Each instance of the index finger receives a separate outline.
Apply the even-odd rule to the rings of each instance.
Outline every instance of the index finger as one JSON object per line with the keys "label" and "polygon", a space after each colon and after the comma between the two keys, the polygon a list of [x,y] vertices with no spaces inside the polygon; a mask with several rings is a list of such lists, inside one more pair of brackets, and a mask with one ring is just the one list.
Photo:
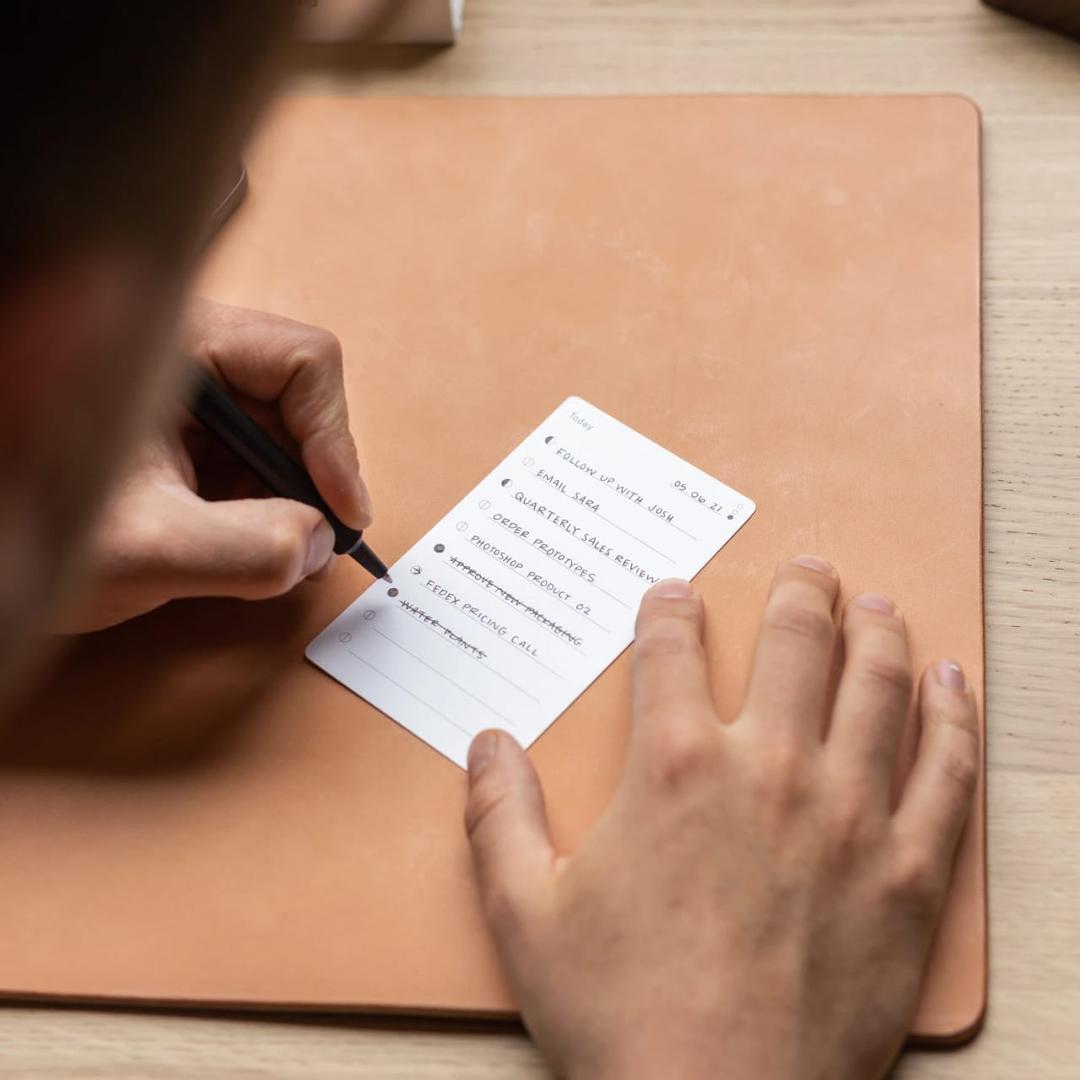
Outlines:
{"label": "index finger", "polygon": [[766,738],[785,737],[804,746],[820,741],[827,702],[837,632],[832,613],[840,585],[835,568],[817,556],[801,555],[780,564],[773,579],[756,645],[743,712]]}
{"label": "index finger", "polygon": [[286,427],[299,446],[303,463],[329,506],[344,523],[359,530],[368,527],[372,521],[371,501],[360,474],[356,447],[350,431],[344,387],[341,345],[331,332],[279,316],[202,301],[196,309],[187,334],[189,352],[215,368],[229,386],[258,401],[276,404]]}
{"label": "index finger", "polygon": [[702,600],[686,581],[669,580],[658,583],[644,595],[638,617],[633,654],[633,742],[644,748],[650,759],[663,761],[692,751],[703,737],[711,737],[719,728],[712,700],[703,638],[704,618]]}

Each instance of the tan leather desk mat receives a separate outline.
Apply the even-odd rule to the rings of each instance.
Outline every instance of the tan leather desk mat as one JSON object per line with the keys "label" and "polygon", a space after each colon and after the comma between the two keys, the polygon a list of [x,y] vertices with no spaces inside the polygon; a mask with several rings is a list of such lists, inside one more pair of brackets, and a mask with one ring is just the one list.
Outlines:
{"label": "tan leather desk mat", "polygon": [[[344,344],[351,409],[379,518],[369,537],[384,559],[395,559],[567,395],[578,394],[756,500],[758,513],[700,575],[718,705],[736,710],[767,585],[779,558],[820,551],[840,567],[846,591],[879,588],[896,598],[913,628],[915,661],[955,654],[982,688],[979,116],[957,97],[810,98],[672,97],[587,100],[286,100],[276,109],[250,157],[251,191],[205,270],[204,293],[334,328]],[[330,1009],[502,1013],[513,1009],[476,907],[461,819],[466,777],[458,768],[303,660],[302,647],[368,583],[358,566],[340,564],[330,579],[276,603],[186,602],[78,643],[0,749],[0,986],[11,994]],[[630,709],[626,654],[533,747],[558,838],[572,845],[603,808],[619,773]],[[976,1027],[985,1001],[984,816],[980,805],[969,831],[915,1031],[955,1039]]]}

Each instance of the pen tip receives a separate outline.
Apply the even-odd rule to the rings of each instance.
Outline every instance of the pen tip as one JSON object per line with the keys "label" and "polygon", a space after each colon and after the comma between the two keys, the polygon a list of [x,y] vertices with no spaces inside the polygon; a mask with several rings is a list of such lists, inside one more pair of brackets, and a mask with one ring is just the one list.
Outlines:
{"label": "pen tip", "polygon": [[392,580],[391,576],[389,572],[388,572],[383,575],[383,580],[387,582],[392,584]]}

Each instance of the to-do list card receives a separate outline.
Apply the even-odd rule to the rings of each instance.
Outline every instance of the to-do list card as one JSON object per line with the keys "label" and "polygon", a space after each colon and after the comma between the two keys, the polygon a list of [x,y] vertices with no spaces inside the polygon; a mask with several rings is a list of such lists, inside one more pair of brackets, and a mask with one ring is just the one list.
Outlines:
{"label": "to-do list card", "polygon": [[463,768],[472,736],[491,726],[507,730],[524,746],[530,745],[631,642],[640,598],[656,580],[694,576],[754,513],[755,503],[579,398],[569,398],[391,568],[392,583],[376,581],[307,647],[308,659]]}

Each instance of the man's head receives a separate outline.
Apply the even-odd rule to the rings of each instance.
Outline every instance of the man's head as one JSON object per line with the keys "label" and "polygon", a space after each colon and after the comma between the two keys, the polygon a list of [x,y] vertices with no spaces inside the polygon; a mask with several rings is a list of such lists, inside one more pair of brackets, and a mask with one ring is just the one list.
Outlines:
{"label": "man's head", "polygon": [[290,25],[296,0],[225,0],[195,5],[124,0],[57,7],[20,0],[0,8],[0,32],[6,48],[3,101],[4,150],[0,160],[0,702],[11,689],[26,648],[72,573],[80,540],[104,496],[106,484],[137,424],[168,380],[165,348],[173,314],[202,242],[214,199],[234,167],[241,144],[270,86]]}

